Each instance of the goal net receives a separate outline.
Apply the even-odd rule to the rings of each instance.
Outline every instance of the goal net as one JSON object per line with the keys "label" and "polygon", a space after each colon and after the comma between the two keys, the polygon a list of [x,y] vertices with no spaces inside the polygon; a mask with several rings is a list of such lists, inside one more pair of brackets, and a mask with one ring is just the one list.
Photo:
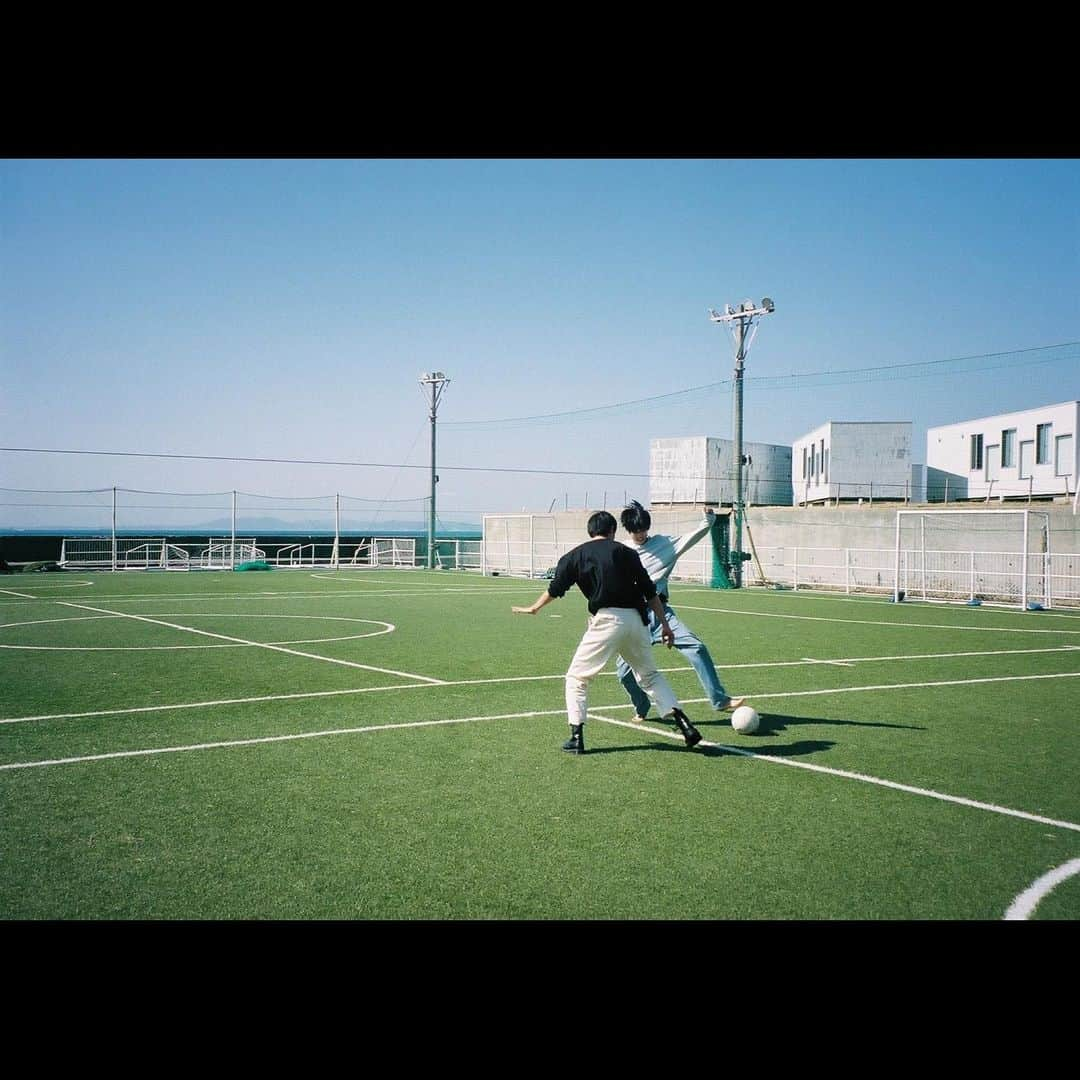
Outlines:
{"label": "goal net", "polygon": [[958,602],[984,601],[1027,609],[1033,602],[1047,608],[1051,606],[1051,563],[1049,514],[1030,510],[969,510],[897,510],[896,515],[893,600],[906,598]]}
{"label": "goal net", "polygon": [[371,565],[378,566],[407,567],[416,567],[416,543],[415,538],[376,538],[371,541]]}

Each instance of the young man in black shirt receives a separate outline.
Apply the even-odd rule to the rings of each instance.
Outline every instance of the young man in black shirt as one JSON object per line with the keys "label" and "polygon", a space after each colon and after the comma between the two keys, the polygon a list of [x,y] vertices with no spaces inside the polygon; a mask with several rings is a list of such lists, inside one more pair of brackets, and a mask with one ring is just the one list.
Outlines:
{"label": "young man in black shirt", "polygon": [[701,735],[682,711],[674,692],[652,659],[651,640],[646,611],[651,608],[661,626],[662,641],[671,649],[675,639],[655,587],[636,552],[614,540],[617,524],[612,514],[602,510],[591,515],[586,526],[590,539],[561,557],[546,591],[529,607],[512,607],[512,612],[532,615],[576,584],[588,600],[589,624],[566,673],[566,702],[571,735],[562,750],[579,754],[584,753],[583,727],[587,714],[587,684],[602,671],[610,658],[619,653],[629,664],[640,685],[656,705],[661,715],[676,725],[689,748],[701,741]]}

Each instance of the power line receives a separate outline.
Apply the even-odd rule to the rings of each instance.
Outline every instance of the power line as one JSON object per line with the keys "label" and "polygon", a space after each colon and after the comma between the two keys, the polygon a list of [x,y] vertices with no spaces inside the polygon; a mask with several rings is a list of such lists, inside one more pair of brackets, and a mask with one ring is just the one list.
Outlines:
{"label": "power line", "polygon": [[[794,389],[961,374],[974,370],[982,372],[1017,366],[1080,359],[1079,341],[1004,352],[882,366],[769,376],[746,377],[743,381],[763,388],[778,389]],[[480,429],[498,426],[556,424],[594,416],[654,407],[661,403],[669,403],[685,397],[733,387],[734,379],[720,381],[654,396],[558,413],[484,420],[444,421],[443,426],[459,430]],[[1074,349],[1062,355],[1048,355],[1033,359],[1031,354]],[[952,370],[943,370],[944,365],[961,365]]]}
{"label": "power line", "polygon": [[[430,469],[427,465],[310,459],[289,459],[243,456],[85,450],[75,450],[51,448],[16,448],[0,447],[0,452],[105,456],[183,460],[195,460],[356,467],[375,468]],[[451,466],[439,464],[440,470],[448,471],[579,476],[607,476],[638,479],[649,475],[621,472],[591,472],[578,470],[528,469],[519,468]]]}

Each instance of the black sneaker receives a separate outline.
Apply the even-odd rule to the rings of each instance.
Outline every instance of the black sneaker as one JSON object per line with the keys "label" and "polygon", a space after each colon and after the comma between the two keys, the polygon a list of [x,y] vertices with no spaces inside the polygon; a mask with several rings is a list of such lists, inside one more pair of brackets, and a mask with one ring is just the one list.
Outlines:
{"label": "black sneaker", "polygon": [[562,750],[569,753],[582,754],[585,752],[583,732],[583,725],[573,725],[571,728],[571,735],[569,739],[562,744]]}
{"label": "black sneaker", "polygon": [[671,718],[684,737],[686,745],[689,748],[694,746],[702,740],[702,735],[694,726],[680,709],[677,708],[673,710]]}

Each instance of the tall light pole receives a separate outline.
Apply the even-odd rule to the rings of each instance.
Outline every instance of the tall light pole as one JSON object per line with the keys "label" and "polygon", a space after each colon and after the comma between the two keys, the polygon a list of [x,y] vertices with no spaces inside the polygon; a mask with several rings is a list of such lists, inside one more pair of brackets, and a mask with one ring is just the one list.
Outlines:
{"label": "tall light pole", "polygon": [[734,587],[742,587],[742,564],[749,556],[742,553],[742,537],[744,513],[744,471],[745,461],[743,451],[743,375],[745,358],[757,329],[756,318],[772,313],[776,309],[773,301],[766,296],[757,307],[752,300],[745,300],[736,309],[726,303],[723,315],[710,308],[709,315],[712,322],[723,322],[728,324],[735,342],[734,395],[734,433],[735,497],[733,503],[733,515],[735,520],[734,557]]}
{"label": "tall light pole", "polygon": [[422,373],[419,381],[429,405],[429,416],[431,427],[431,489],[429,509],[428,530],[427,568],[433,569],[435,564],[436,485],[438,481],[436,470],[436,423],[438,406],[446,384],[450,381],[441,371]]}

